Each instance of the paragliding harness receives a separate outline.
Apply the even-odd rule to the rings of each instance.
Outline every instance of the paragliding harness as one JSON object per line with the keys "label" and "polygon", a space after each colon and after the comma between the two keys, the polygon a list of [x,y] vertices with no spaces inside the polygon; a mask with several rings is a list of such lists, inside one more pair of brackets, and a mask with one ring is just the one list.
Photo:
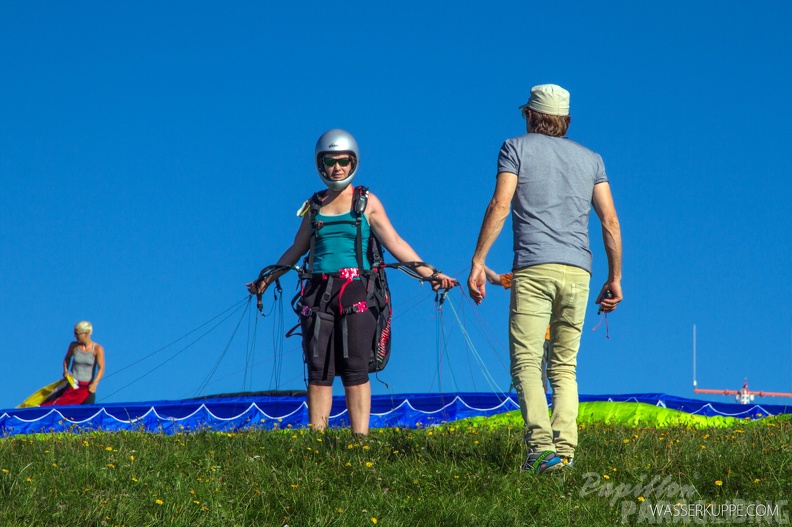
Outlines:
{"label": "paragliding harness", "polygon": [[[302,284],[300,293],[293,298],[292,305],[296,313],[302,318],[314,317],[313,335],[308,336],[309,344],[305,349],[318,356],[318,338],[322,324],[335,324],[334,316],[323,311],[330,299],[333,280],[340,279],[345,281],[339,293],[339,305],[345,286],[358,278],[366,289],[366,300],[340,310],[340,315],[344,358],[348,358],[348,341],[347,316],[366,311],[371,311],[376,321],[376,330],[369,363],[369,372],[374,373],[383,370],[389,361],[391,346],[391,322],[392,314],[391,297],[385,272],[382,245],[372,232],[369,237],[367,252],[363,253],[362,226],[362,218],[367,206],[368,196],[368,187],[359,186],[354,189],[354,194],[351,208],[353,220],[344,220],[317,222],[316,218],[323,203],[325,191],[316,192],[306,204],[309,214],[311,234],[309,252],[300,275]],[[320,301],[320,309],[314,310],[303,303],[306,281],[314,278],[313,264],[315,241],[319,231],[324,225],[351,224],[356,228],[355,248],[357,268],[343,269],[336,273],[323,273],[322,277],[328,281]],[[365,269],[365,259],[367,259],[369,269]]]}
{"label": "paragliding harness", "polygon": [[[318,356],[318,339],[321,324],[335,324],[335,317],[323,311],[331,297],[332,281],[336,279],[346,280],[339,292],[339,298],[343,293],[345,287],[355,279],[359,279],[366,289],[366,299],[341,310],[342,339],[344,358],[348,357],[348,338],[346,316],[370,310],[376,319],[376,329],[369,362],[369,373],[375,373],[384,369],[390,359],[392,306],[385,268],[397,269],[421,282],[434,280],[441,272],[426,262],[399,262],[388,264],[384,263],[382,245],[372,231],[369,237],[367,251],[363,255],[362,232],[362,217],[366,209],[368,198],[368,188],[360,185],[354,189],[351,211],[354,221],[344,220],[317,222],[316,218],[322,206],[326,191],[316,192],[298,212],[298,217],[308,213],[310,221],[310,249],[302,267],[283,265],[270,265],[261,270],[256,283],[269,279],[275,273],[281,274],[289,270],[297,270],[300,280],[300,292],[291,300],[292,307],[300,319],[315,317],[312,335],[302,337],[310,339],[306,351]],[[354,224],[356,228],[355,250],[358,268],[341,269],[335,273],[322,273],[322,277],[328,281],[320,301],[320,309],[314,310],[304,304],[306,283],[315,277],[313,271],[313,262],[315,243],[318,231],[324,226],[335,224]],[[440,310],[449,289],[436,290],[435,303]],[[425,267],[433,273],[427,278],[416,271],[417,267]],[[296,330],[301,327],[299,323],[286,333],[286,337],[297,336]],[[282,291],[279,280],[275,278],[276,298]],[[263,315],[262,297],[258,294],[258,307]],[[364,257],[368,262],[371,269],[364,269]]]}

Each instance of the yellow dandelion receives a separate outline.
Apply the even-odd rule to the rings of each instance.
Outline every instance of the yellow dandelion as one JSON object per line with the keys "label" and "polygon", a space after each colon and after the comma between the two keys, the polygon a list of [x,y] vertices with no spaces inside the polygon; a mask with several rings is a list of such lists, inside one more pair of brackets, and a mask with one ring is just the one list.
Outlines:
{"label": "yellow dandelion", "polygon": [[193,504],[194,503],[198,505],[200,505],[200,501],[196,500],[193,500]]}
{"label": "yellow dandelion", "polygon": [[129,458],[132,462],[133,461],[135,460],[135,456],[134,455],[130,455]]}
{"label": "yellow dandelion", "polygon": [[373,465],[373,463],[369,461],[365,463],[366,467],[372,467]]}
{"label": "yellow dandelion", "polygon": [[52,467],[57,467],[57,464],[56,463],[52,463]]}
{"label": "yellow dandelion", "polygon": [[363,448],[365,450],[369,450],[370,447],[368,445],[364,445]]}
{"label": "yellow dandelion", "polygon": [[106,467],[111,468],[115,468],[114,464],[110,463],[106,465],[108,466]]}
{"label": "yellow dandelion", "polygon": [[344,510],[340,508],[337,508],[337,513],[342,514],[343,514]]}
{"label": "yellow dandelion", "polygon": [[640,496],[637,498],[639,502],[641,502],[645,501],[645,498],[642,496]]}
{"label": "yellow dandelion", "polygon": [[377,524],[378,521],[376,517],[373,517],[372,516],[371,521],[373,524]]}
{"label": "yellow dandelion", "polygon": [[625,443],[629,443],[630,441],[630,439],[624,439],[623,442]]}
{"label": "yellow dandelion", "polygon": [[347,462],[346,461],[345,466],[351,466],[351,462]]}
{"label": "yellow dandelion", "polygon": [[291,484],[291,487],[295,489],[299,488],[299,485],[297,484]]}
{"label": "yellow dandelion", "polygon": [[715,483],[715,485],[720,486],[724,485],[722,484],[724,483],[720,480],[716,480]]}
{"label": "yellow dandelion", "polygon": [[610,476],[606,474],[605,474],[602,476],[606,479],[610,479]]}
{"label": "yellow dandelion", "polygon": [[4,473],[9,473],[9,470],[5,468],[3,468],[2,471]]}
{"label": "yellow dandelion", "polygon": [[158,499],[154,502],[159,505],[163,505],[164,504],[163,500],[159,499]]}
{"label": "yellow dandelion", "polygon": [[131,478],[133,482],[138,482],[138,478],[133,477]]}
{"label": "yellow dandelion", "polygon": [[107,451],[113,451],[113,448],[110,446],[109,446],[104,449]]}

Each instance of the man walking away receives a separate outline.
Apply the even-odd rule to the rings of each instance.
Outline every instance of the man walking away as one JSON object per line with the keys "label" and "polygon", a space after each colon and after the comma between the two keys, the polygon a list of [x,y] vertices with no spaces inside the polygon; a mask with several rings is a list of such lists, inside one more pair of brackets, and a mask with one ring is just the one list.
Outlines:
{"label": "man walking away", "polygon": [[[520,107],[529,133],[505,141],[499,153],[496,188],[485,214],[472,263],[468,284],[471,297],[479,304],[486,296],[485,259],[511,210],[514,236],[514,253],[509,325],[511,373],[525,424],[525,440],[529,454],[520,469],[535,473],[548,472],[572,466],[577,442],[578,388],[576,378],[576,361],[588,299],[592,265],[588,221],[592,205],[602,224],[602,235],[608,262],[608,276],[595,301],[605,313],[613,311],[622,299],[621,274],[622,249],[620,227],[603,162],[599,155],[565,137],[569,124],[569,92],[556,84],[534,86],[527,104]],[[545,332],[549,323],[552,350],[548,366],[548,375],[553,394],[553,414],[548,418],[548,407],[542,383],[541,367]]]}

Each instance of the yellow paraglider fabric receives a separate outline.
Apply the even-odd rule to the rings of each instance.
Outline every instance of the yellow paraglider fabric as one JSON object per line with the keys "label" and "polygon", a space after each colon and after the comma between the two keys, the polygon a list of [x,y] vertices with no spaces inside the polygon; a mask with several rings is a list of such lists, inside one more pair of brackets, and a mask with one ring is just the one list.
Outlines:
{"label": "yellow paraglider fabric", "polygon": [[50,384],[41,388],[35,392],[19,405],[17,408],[25,408],[38,407],[51,396],[67,386],[71,385],[72,388],[77,388],[77,383],[74,378],[67,374],[66,376]]}

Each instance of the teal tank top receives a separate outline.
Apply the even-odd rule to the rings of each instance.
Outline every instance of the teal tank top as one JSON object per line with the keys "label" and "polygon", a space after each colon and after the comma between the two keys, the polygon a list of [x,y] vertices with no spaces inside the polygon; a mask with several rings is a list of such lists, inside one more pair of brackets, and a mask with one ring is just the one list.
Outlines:
{"label": "teal tank top", "polygon": [[[345,268],[358,268],[355,244],[357,230],[354,217],[351,212],[339,215],[326,215],[319,212],[316,216],[316,222],[322,222],[322,227],[318,229],[314,247],[313,274],[326,273],[333,273]],[[363,259],[364,270],[369,270],[371,265],[366,256],[370,234],[370,225],[364,213],[361,219],[361,228]]]}

